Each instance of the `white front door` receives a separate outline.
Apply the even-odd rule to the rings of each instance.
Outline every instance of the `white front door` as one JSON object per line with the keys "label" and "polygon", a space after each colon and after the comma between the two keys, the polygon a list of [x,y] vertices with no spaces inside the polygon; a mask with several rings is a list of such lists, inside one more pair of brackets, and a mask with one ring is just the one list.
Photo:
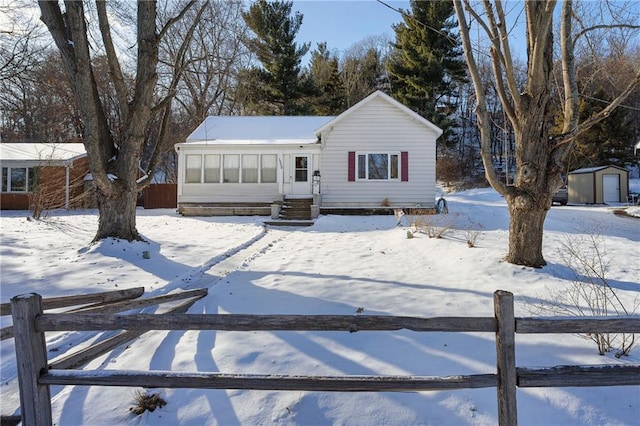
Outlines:
{"label": "white front door", "polygon": [[291,182],[291,195],[311,195],[312,171],[312,156],[308,154],[301,155],[296,153],[293,157],[292,168],[293,166],[293,178]]}
{"label": "white front door", "polygon": [[603,203],[616,203],[620,202],[620,175],[616,174],[604,174],[603,177]]}

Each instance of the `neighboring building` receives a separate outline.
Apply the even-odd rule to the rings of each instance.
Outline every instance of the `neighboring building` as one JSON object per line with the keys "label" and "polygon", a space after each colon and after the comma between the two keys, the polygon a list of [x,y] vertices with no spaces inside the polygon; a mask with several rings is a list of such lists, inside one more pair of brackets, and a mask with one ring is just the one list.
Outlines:
{"label": "neighboring building", "polygon": [[268,214],[271,205],[287,199],[308,198],[321,210],[396,208],[416,207],[433,208],[435,203],[435,162],[436,140],[443,132],[439,128],[382,92],[377,91],[336,117],[269,116],[249,117],[224,116],[208,117],[183,143],[175,144],[178,155],[178,210],[183,214]]}
{"label": "neighboring building", "polygon": [[629,190],[629,177],[628,170],[617,166],[610,165],[578,169],[573,171],[568,174],[568,202],[571,204],[601,204],[627,202]]}
{"label": "neighboring building", "polygon": [[81,143],[62,143],[58,144],[44,143],[0,143],[0,164],[2,171],[2,187],[0,197],[0,209],[7,210],[27,210],[38,200],[45,204],[47,208],[69,208],[81,206],[81,201],[84,190],[84,178],[88,173],[88,161],[85,146]]}

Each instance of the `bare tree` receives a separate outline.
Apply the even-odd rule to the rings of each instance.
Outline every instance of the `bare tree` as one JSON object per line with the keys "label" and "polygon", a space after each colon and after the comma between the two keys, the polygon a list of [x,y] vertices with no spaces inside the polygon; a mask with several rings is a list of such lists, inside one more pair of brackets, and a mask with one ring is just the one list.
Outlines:
{"label": "bare tree", "polygon": [[383,89],[387,86],[386,75],[384,67],[390,44],[389,38],[385,36],[371,36],[356,43],[347,49],[343,54],[339,64],[341,85],[344,90],[345,107],[350,107],[364,98],[377,89]]}
{"label": "bare tree", "polygon": [[[99,225],[94,241],[110,237],[133,241],[141,238],[136,228],[136,205],[138,192],[150,183],[159,160],[168,146],[168,141],[164,136],[170,120],[171,105],[182,70],[187,45],[200,14],[195,14],[192,23],[184,34],[181,53],[177,55],[167,88],[160,93],[157,86],[158,77],[159,45],[171,27],[181,20],[195,4],[195,0],[178,5],[178,10],[160,23],[156,1],[141,1],[137,3],[135,76],[132,86],[128,86],[110,24],[111,15],[107,9],[107,2],[99,0],[95,1],[95,13],[100,38],[91,36],[89,26],[96,20],[85,8],[85,2],[65,0],[63,12],[60,1],[41,1],[39,3],[41,16],[62,56],[80,112],[83,129],[83,140],[87,151],[94,182],[99,211]],[[92,59],[97,50],[106,56],[110,82],[115,94],[117,114],[109,115],[105,111]],[[148,138],[150,124],[156,115],[160,118],[157,138]],[[148,155],[147,167],[141,171],[142,154]]]}
{"label": "bare tree", "polygon": [[[199,124],[209,115],[231,114],[236,111],[236,95],[238,72],[249,65],[250,53],[242,42],[249,30],[242,17],[243,5],[240,1],[218,1],[209,1],[188,47],[188,60],[176,97],[176,101],[187,115],[186,119],[192,127],[189,131]],[[180,40],[177,35],[184,32],[189,23],[185,21],[176,26],[172,32],[177,36],[169,38],[164,51],[170,64],[174,62],[180,47]]]}
{"label": "bare tree", "polygon": [[[481,6],[468,0],[454,0],[455,7],[470,75],[473,82],[476,96],[476,112],[481,135],[481,153],[488,182],[506,199],[510,214],[508,262],[540,268],[546,264],[542,252],[543,224],[551,204],[552,193],[561,185],[562,162],[572,148],[576,137],[596,123],[606,118],[640,83],[640,70],[637,70],[631,81],[605,109],[583,121],[578,123],[578,89],[574,56],[577,40],[596,28],[613,28],[635,26],[627,23],[603,24],[573,31],[574,1],[566,0],[561,4],[560,19],[560,58],[562,70],[562,129],[559,135],[552,136],[550,132],[554,120],[553,113],[552,92],[554,56],[553,46],[553,18],[558,1],[524,1],[527,54],[526,79],[522,84],[518,83],[510,41],[512,30],[502,1],[482,0]],[[472,46],[472,39],[466,13],[487,36],[490,43],[490,54],[496,90],[504,111],[514,131],[516,172],[514,185],[508,185],[498,177],[492,162],[490,119],[485,91]]]}
{"label": "bare tree", "polygon": [[39,56],[46,47],[42,42],[43,29],[35,23],[29,13],[31,4],[21,0],[9,0],[0,5],[0,20],[3,24],[0,30],[0,81],[15,78],[38,63]]}

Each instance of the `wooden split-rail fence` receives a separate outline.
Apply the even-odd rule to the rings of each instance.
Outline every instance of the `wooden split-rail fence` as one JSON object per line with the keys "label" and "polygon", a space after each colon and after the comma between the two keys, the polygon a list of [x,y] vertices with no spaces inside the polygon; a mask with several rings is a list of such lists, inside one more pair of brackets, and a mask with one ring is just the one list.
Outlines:
{"label": "wooden split-rail fence", "polygon": [[[105,312],[43,313],[41,296],[34,294],[13,297],[11,302],[20,388],[21,410],[24,425],[47,425],[52,423],[50,385],[114,386],[135,387],[359,392],[394,392],[446,390],[497,387],[498,419],[500,426],[517,425],[516,387],[555,387],[640,385],[640,364],[581,366],[574,365],[543,368],[517,367],[515,360],[515,335],[541,333],[640,333],[640,316],[612,317],[553,318],[515,318],[513,294],[497,290],[494,294],[494,317],[442,317],[432,318],[356,315],[201,315],[178,313],[113,315]],[[440,377],[426,376],[300,376],[161,371],[81,370],[64,365],[47,363],[45,332],[68,331],[127,330],[132,333],[142,333],[152,330],[293,331],[389,331],[406,329],[418,332],[495,332],[497,373]]]}
{"label": "wooden split-rail fence", "polygon": [[[144,287],[133,288],[78,295],[72,295],[42,299],[40,305],[41,311],[73,307],[64,313],[71,314],[110,314],[131,311],[135,311],[154,306],[163,306],[163,313],[184,313],[198,300],[207,295],[208,291],[204,289],[181,291],[168,294],[143,298]],[[49,369],[70,369],[77,368],[102,355],[142,335],[146,330],[124,330],[119,333],[71,354],[56,358],[48,364]],[[0,417],[0,425],[16,425],[22,420],[20,416],[3,414]],[[0,340],[6,340],[14,337],[14,326],[8,326],[0,329]],[[13,315],[12,303],[2,303],[0,307],[0,316]],[[3,404],[3,410],[8,408]],[[23,424],[30,424],[25,421]],[[20,341],[19,337],[16,342]]]}

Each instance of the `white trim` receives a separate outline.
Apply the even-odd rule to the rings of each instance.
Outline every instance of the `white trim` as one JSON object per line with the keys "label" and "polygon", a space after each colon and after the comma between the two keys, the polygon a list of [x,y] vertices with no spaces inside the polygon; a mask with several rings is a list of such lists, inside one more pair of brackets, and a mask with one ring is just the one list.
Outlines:
{"label": "white trim", "polygon": [[[363,182],[372,182],[401,181],[402,167],[401,151],[355,151],[355,180]],[[388,158],[387,171],[387,179],[372,179],[368,177],[369,171],[369,154],[386,154]],[[359,178],[359,156],[365,155],[365,178]],[[393,154],[397,156],[397,177],[395,178],[391,177],[391,169],[392,163],[390,158]]]}

